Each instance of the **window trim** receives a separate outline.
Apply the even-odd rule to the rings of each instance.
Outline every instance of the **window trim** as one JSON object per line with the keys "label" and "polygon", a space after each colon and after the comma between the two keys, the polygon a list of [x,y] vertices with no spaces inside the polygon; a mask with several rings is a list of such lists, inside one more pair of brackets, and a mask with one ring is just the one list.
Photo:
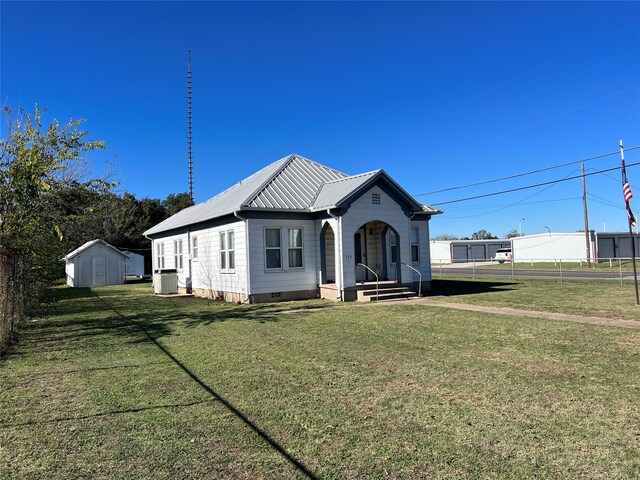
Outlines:
{"label": "window trim", "polygon": [[[398,253],[398,248],[396,235],[393,230],[390,229],[388,230],[389,234],[389,241],[390,253],[389,257],[390,261],[390,265],[394,266],[397,265]],[[396,259],[394,261],[393,257],[394,249],[395,247],[396,256],[395,254]]]}
{"label": "window trim", "polygon": [[156,249],[157,265],[158,266],[156,266],[158,270],[163,270],[165,267],[165,259],[164,246],[164,242],[158,242]]}
{"label": "window trim", "polygon": [[[235,273],[236,264],[235,233],[235,229],[230,229],[228,230],[220,230],[218,233],[220,252],[219,256],[220,260],[220,273],[231,274]],[[229,243],[230,234],[233,234],[233,248],[230,248],[230,241]],[[233,268],[230,263],[231,252],[233,252]],[[224,248],[222,248],[223,242],[224,244]]]}
{"label": "window trim", "polygon": [[198,261],[198,241],[197,243],[198,237],[196,236],[192,236],[191,241],[192,242],[191,249],[191,257],[192,261]]}
{"label": "window trim", "polygon": [[[304,231],[303,227],[293,226],[287,227],[287,270],[298,270],[296,271],[304,270],[305,266],[304,257]],[[293,247],[289,246],[289,232],[292,230],[300,230],[301,247]],[[289,254],[290,250],[300,250],[301,254],[301,266],[296,266],[292,267],[289,263]]]}
{"label": "window trim", "polygon": [[[266,226],[263,229],[263,238],[264,260],[264,266],[265,272],[280,272],[284,270],[284,265],[282,253],[282,227]],[[267,250],[280,250],[280,267],[268,267],[267,260]],[[267,247],[267,237],[266,230],[278,230],[279,246],[277,247]]]}
{"label": "window trim", "polygon": [[219,240],[219,255],[220,263],[219,267],[221,272],[227,272],[227,258],[226,254],[227,250],[226,237],[226,231],[222,230],[218,234]]}
{"label": "window trim", "polygon": [[[227,267],[227,273],[234,273],[236,265],[235,244],[235,229],[225,230],[226,238],[226,246],[227,248],[226,253],[227,257],[226,261]],[[231,244],[230,239],[231,233],[233,237],[233,248],[231,248]],[[231,253],[233,253],[233,267],[231,264]]]}
{"label": "window trim", "polygon": [[174,251],[174,268],[179,271],[182,271],[184,267],[183,244],[183,239],[176,239],[173,241]]}

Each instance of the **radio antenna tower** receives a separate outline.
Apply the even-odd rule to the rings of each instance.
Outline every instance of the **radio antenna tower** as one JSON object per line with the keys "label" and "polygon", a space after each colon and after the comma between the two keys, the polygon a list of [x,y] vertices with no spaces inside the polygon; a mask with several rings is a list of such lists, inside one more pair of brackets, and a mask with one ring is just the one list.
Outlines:
{"label": "radio antenna tower", "polygon": [[188,159],[188,170],[189,194],[192,205],[194,204],[193,187],[193,169],[192,146],[192,76],[191,69],[190,50],[188,50],[188,59],[187,82],[187,125]]}

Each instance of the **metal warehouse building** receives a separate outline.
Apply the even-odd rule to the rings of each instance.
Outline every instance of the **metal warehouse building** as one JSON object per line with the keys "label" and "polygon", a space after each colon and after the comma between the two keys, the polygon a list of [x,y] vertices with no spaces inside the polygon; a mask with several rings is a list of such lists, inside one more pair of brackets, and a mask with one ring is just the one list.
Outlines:
{"label": "metal warehouse building", "polygon": [[[511,247],[514,262],[551,262],[561,260],[569,262],[586,261],[586,238],[584,232],[550,232],[507,239],[487,240],[465,240],[431,241],[431,263],[455,263],[491,261],[499,248]],[[611,259],[630,258],[632,254],[630,241],[628,232],[598,232],[592,231],[590,235],[590,260],[595,261],[607,261]],[[640,256],[640,242],[638,234],[634,234],[636,245],[636,256]]]}
{"label": "metal warehouse building", "polygon": [[511,246],[511,240],[507,239],[494,239],[490,240],[465,240],[431,241],[431,263],[461,263],[475,261],[489,261],[494,257],[497,250],[501,248]]}

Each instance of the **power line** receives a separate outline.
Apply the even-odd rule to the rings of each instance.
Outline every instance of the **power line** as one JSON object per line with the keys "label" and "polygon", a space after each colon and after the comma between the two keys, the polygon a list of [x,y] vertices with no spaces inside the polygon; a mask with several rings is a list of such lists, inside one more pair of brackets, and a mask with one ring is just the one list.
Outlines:
{"label": "power line", "polygon": [[[503,177],[485,181],[459,186],[451,187],[439,190],[416,194],[412,196],[421,196],[428,195],[450,191],[478,186],[497,182],[517,178],[547,171],[581,163],[614,155],[619,155],[619,150],[616,151],[594,156],[579,160],[565,163],[553,166]],[[640,146],[636,146],[629,148],[625,148],[625,152],[632,151],[640,148]]]}
{"label": "power line", "polygon": [[[581,174],[576,176],[568,177],[540,183],[532,185],[520,187],[502,191],[469,197],[461,199],[448,201],[446,202],[432,203],[431,205],[435,206],[461,202],[466,201],[494,196],[502,194],[515,192],[538,187],[555,184],[575,179],[582,178]],[[589,176],[622,169],[619,167],[614,167],[612,168],[606,169],[585,174],[585,176]],[[640,162],[625,165],[628,167],[636,166],[640,165]]]}

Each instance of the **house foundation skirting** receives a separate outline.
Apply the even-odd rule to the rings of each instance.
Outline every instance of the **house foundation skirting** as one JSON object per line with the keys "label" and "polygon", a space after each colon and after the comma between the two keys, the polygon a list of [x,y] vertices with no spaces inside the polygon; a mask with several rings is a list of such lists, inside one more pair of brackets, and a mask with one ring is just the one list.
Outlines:
{"label": "house foundation skirting", "polygon": [[[318,298],[318,289],[308,290],[281,292],[275,292],[249,295],[249,303],[262,303],[288,301],[297,300],[314,299]],[[247,294],[235,292],[228,292],[197,288],[193,288],[192,292],[194,296],[217,300],[221,300],[234,303],[239,302],[247,302]],[[179,293],[186,293],[186,288],[178,288]]]}

